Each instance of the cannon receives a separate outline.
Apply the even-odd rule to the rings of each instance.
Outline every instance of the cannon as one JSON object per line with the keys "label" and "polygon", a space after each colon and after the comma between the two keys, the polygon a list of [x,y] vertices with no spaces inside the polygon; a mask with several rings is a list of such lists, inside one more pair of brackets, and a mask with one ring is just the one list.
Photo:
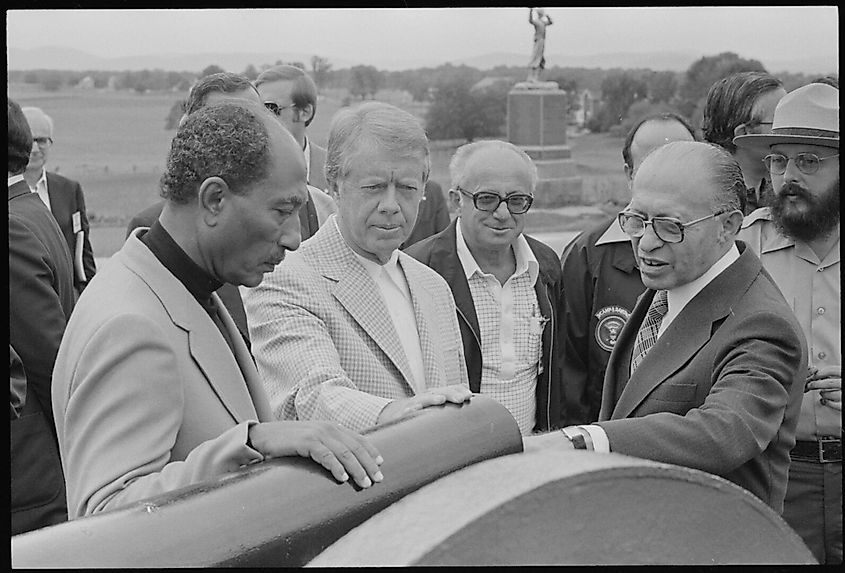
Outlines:
{"label": "cannon", "polygon": [[814,563],[811,553],[785,522],[760,500],[733,483],[699,471],[613,454],[576,451],[537,451],[524,454],[517,425],[506,409],[484,395],[473,395],[469,403],[430,408],[366,433],[384,457],[384,481],[364,490],[351,483],[339,483],[312,461],[296,458],[271,459],[225,476],[99,514],[12,537],[11,546],[12,566],[22,568],[235,566],[239,567],[400,565]]}

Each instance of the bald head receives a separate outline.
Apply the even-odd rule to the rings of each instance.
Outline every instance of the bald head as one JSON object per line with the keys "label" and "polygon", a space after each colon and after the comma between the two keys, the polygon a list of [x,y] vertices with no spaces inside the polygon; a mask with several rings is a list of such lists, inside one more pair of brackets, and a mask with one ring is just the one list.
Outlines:
{"label": "bald head", "polygon": [[29,162],[26,169],[27,173],[27,177],[31,176],[36,179],[45,167],[53,141],[53,122],[51,118],[39,108],[35,107],[23,107],[22,110],[31,129],[33,141],[31,147]]}
{"label": "bald head", "polygon": [[658,116],[647,117],[633,127],[629,133],[623,151],[624,169],[630,185],[635,171],[647,155],[656,148],[672,141],[695,141],[694,134],[690,125],[682,118],[673,114],[666,114]]}

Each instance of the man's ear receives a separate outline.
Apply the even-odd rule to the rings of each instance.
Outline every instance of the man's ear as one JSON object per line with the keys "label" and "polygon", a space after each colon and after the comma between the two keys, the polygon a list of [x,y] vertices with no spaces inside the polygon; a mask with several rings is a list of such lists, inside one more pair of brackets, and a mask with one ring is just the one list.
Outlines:
{"label": "man's ear", "polygon": [[296,116],[294,121],[305,123],[312,119],[314,112],[314,106],[311,104],[307,104],[302,107],[298,107],[294,108]]}
{"label": "man's ear", "polygon": [[741,228],[744,217],[741,211],[738,209],[729,213],[727,217],[724,220],[722,226],[722,230],[725,236],[731,240],[735,239]]}
{"label": "man's ear", "polygon": [[634,173],[633,167],[626,162],[623,163],[623,168],[627,181],[629,190],[632,185]]}
{"label": "man's ear", "polygon": [[227,184],[222,178],[214,176],[206,179],[201,183],[197,195],[197,199],[204,222],[209,226],[216,226],[220,216],[228,204],[231,192]]}
{"label": "man's ear", "polygon": [[450,211],[455,212],[459,212],[461,207],[461,202],[462,198],[460,193],[454,189],[449,189],[449,207]]}

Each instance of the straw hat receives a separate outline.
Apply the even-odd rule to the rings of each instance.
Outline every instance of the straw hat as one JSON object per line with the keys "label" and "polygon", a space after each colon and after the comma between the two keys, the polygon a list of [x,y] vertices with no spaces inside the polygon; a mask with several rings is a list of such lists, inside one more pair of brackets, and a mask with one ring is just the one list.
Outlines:
{"label": "straw hat", "polygon": [[762,148],[767,149],[773,145],[791,143],[795,143],[839,148],[839,89],[826,84],[812,83],[796,89],[782,98],[775,109],[771,133],[742,135],[734,138],[733,143],[740,148]]}

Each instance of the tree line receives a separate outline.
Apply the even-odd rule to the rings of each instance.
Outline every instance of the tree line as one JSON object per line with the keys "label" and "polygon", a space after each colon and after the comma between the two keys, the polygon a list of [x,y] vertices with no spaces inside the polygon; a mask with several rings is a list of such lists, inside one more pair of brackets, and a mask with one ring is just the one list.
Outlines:
{"label": "tree line", "polygon": [[[308,63],[278,61],[274,64],[290,63],[310,72],[320,90],[345,89],[348,94],[343,103],[348,104],[354,99],[374,99],[380,89],[403,90],[416,102],[424,105],[427,132],[432,139],[472,139],[504,136],[508,92],[517,82],[526,80],[526,68],[519,66],[499,66],[487,71],[464,65],[457,66],[447,63],[440,66],[398,71],[383,71],[371,66],[360,65],[336,70],[328,59],[314,54]],[[623,133],[642,115],[660,111],[673,111],[689,119],[693,125],[700,125],[701,108],[708,89],[718,79],[739,71],[767,71],[759,60],[743,58],[731,51],[698,59],[684,72],[658,71],[647,69],[564,68],[556,66],[546,69],[543,79],[557,82],[568,95],[568,114],[580,109],[580,93],[588,90],[597,102],[585,126],[589,131]],[[97,88],[108,87],[119,90],[184,92],[200,77],[225,70],[216,65],[210,65],[198,73],[157,70],[123,71],[68,71],[46,70],[8,71],[9,80],[39,85],[46,90],[56,90],[85,81]],[[788,91],[812,81],[816,76],[782,72],[777,74]],[[181,113],[181,100],[175,103],[166,121],[167,129],[175,128]],[[257,67],[250,64],[241,73],[253,81],[270,63]]]}

